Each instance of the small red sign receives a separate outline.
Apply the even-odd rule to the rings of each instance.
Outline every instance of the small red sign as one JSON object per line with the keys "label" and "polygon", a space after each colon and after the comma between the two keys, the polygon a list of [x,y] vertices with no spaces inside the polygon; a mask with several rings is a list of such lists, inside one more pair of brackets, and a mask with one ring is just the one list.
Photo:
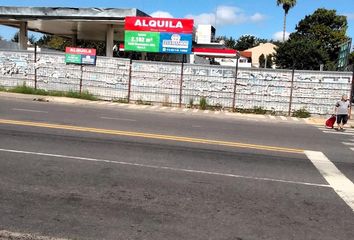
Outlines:
{"label": "small red sign", "polygon": [[125,17],[125,30],[139,31],[160,32],[184,33],[193,33],[193,29],[194,21],[193,19],[188,19],[166,18],[161,18],[141,17]]}
{"label": "small red sign", "polygon": [[96,56],[96,49],[79,48],[71,47],[66,47],[66,49],[65,53],[70,54],[79,54],[83,55]]}

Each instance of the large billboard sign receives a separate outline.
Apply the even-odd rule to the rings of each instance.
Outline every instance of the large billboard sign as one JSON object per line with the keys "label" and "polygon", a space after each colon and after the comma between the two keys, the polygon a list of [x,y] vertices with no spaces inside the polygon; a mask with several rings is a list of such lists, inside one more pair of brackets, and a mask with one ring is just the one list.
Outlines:
{"label": "large billboard sign", "polygon": [[66,47],[65,56],[65,62],[67,63],[76,64],[80,64],[95,65],[96,63],[96,49],[79,48],[71,47]]}
{"label": "large billboard sign", "polygon": [[142,17],[126,17],[125,22],[125,51],[154,52],[167,53],[190,54],[192,49],[192,38],[194,21],[191,19],[158,18]]}

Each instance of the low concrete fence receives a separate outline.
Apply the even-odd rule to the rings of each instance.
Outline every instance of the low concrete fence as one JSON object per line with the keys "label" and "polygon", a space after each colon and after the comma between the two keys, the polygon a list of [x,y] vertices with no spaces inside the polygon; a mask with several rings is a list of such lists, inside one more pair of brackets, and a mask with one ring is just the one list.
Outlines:
{"label": "low concrete fence", "polygon": [[71,91],[88,91],[101,99],[133,102],[140,101],[164,104],[174,106],[187,105],[191,102],[198,105],[200,98],[204,97],[210,106],[217,106],[225,108],[232,108],[234,100],[236,109],[251,109],[257,106],[270,111],[285,113],[291,112],[304,107],[312,114],[332,114],[335,103],[342,94],[350,94],[352,87],[352,73],[346,72],[331,72],[301,71],[239,68],[237,78],[235,78],[235,68],[231,67],[187,64],[172,63],[132,61],[128,59],[97,57],[96,66],[65,65],[65,54],[51,53],[38,53],[35,61],[33,52],[21,51],[0,51],[0,86],[8,88],[23,84],[45,90]]}

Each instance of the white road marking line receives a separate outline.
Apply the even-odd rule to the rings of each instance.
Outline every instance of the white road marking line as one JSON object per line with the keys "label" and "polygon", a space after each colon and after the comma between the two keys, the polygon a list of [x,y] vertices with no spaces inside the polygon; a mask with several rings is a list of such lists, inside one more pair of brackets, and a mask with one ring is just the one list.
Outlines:
{"label": "white road marking line", "polygon": [[291,117],[292,120],[295,121],[299,121],[299,119],[295,117]]}
{"label": "white road marking line", "polygon": [[353,134],[353,133],[339,132],[338,132],[334,130],[332,131],[322,131],[323,133],[330,134],[344,135],[348,135],[352,136]]}
{"label": "white road marking line", "polygon": [[138,120],[132,119],[120,118],[106,117],[100,117],[102,119],[113,120],[124,121],[128,121],[135,122]]}
{"label": "white road marking line", "polygon": [[30,112],[37,113],[48,113],[48,111],[44,111],[36,110],[26,109],[14,108],[11,110],[18,111]]}
{"label": "white road marking line", "polygon": [[312,151],[304,151],[305,154],[319,171],[329,184],[334,190],[347,204],[354,212],[354,184],[343,174],[340,171],[322,152]]}
{"label": "white road marking line", "polygon": [[[135,163],[117,161],[102,159],[91,158],[71,156],[65,155],[36,152],[25,151],[9,149],[0,149],[1,152],[6,152],[10,153],[31,155],[44,156],[57,158],[79,160],[84,161],[97,162],[101,162],[122,165],[139,167],[163,170],[168,170],[178,172],[192,173],[208,175],[227,177],[243,179],[255,180],[264,181],[284,183],[320,187],[330,188],[330,185],[295,181],[278,179],[267,178],[259,177],[253,177],[240,175],[223,173],[217,172],[213,172],[198,170],[171,167],[163,166],[151,165]],[[44,158],[40,160],[47,160],[48,162],[49,158]]]}
{"label": "white road marking line", "polygon": [[160,106],[155,105],[157,106],[150,106],[150,109],[155,109],[159,107]]}
{"label": "white road marking line", "polygon": [[176,109],[178,108],[174,107],[170,110],[173,111],[178,110]]}
{"label": "white road marking line", "polygon": [[341,143],[348,146],[354,146],[354,141],[353,143],[343,142]]}
{"label": "white road marking line", "polygon": [[205,115],[206,114],[209,113],[209,110],[204,110]]}
{"label": "white road marking line", "polygon": [[275,116],[271,116],[270,114],[269,118],[275,120],[277,118]]}
{"label": "white road marking line", "polygon": [[221,113],[220,111],[215,111],[214,114],[217,115]]}
{"label": "white road marking line", "polygon": [[184,111],[182,112],[186,112],[190,110],[186,108],[182,110]]}
{"label": "white road marking line", "polygon": [[354,151],[354,148],[349,148],[353,151]]}
{"label": "white road marking line", "polygon": [[164,110],[168,108],[166,107],[161,107],[160,110]]}
{"label": "white road marking line", "polygon": [[199,109],[194,109],[193,112],[195,113],[199,111]]}
{"label": "white road marking line", "polygon": [[[335,128],[331,129],[332,128],[327,128],[324,126],[317,126],[315,127],[321,130],[328,131],[336,132]],[[352,128],[345,128],[343,132],[348,133],[354,133],[354,129]]]}
{"label": "white road marking line", "polygon": [[96,104],[101,105],[107,105],[109,103],[107,102],[101,101],[103,102],[99,102]]}
{"label": "white road marking line", "polygon": [[287,118],[283,116],[281,116],[279,117],[283,120],[287,120]]}

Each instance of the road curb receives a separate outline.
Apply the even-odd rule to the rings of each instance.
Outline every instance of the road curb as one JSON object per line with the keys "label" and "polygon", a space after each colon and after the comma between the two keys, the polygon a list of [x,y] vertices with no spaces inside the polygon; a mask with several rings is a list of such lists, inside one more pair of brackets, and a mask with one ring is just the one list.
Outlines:
{"label": "road curb", "polygon": [[[249,114],[225,111],[216,111],[204,110],[193,108],[184,108],[170,107],[155,105],[140,105],[134,104],[120,103],[108,101],[93,101],[82,99],[63,97],[48,96],[36,95],[22,94],[18,93],[0,92],[0,97],[12,98],[26,100],[49,102],[55,103],[68,104],[82,105],[87,106],[117,107],[126,109],[133,110],[176,113],[185,114],[196,115],[211,116],[220,118],[235,118],[248,120],[255,121],[269,121],[267,122],[275,121],[280,122],[303,123],[314,125],[324,125],[326,119],[322,117],[301,118],[280,116],[267,115],[253,114]],[[354,124],[351,125],[354,127]]]}

